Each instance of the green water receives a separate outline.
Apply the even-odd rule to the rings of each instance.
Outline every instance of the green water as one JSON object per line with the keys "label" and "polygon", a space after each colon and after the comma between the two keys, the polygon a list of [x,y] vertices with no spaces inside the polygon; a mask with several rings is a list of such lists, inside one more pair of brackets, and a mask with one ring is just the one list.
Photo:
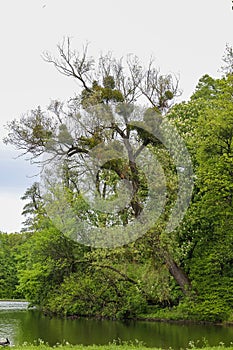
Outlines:
{"label": "green water", "polygon": [[41,339],[51,345],[58,343],[62,343],[66,341],[72,344],[82,344],[86,345],[95,344],[107,344],[115,339],[127,340],[127,341],[136,339],[142,341],[149,347],[153,346],[158,347],[179,349],[187,347],[190,340],[196,341],[205,338],[210,345],[217,345],[221,342],[229,346],[233,339],[233,327],[208,325],[166,323],[137,321],[138,322],[126,322],[102,320],[84,319],[65,319],[51,318],[47,317],[35,310],[26,310],[26,303],[0,302],[0,338],[7,337],[10,339],[12,345],[18,345],[27,342],[31,343],[35,340]]}

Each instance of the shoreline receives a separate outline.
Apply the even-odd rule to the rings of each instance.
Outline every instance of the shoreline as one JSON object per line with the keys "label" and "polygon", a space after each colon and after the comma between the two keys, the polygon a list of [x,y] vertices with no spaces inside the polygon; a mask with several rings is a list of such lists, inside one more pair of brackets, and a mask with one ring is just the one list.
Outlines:
{"label": "shoreline", "polygon": [[129,321],[130,322],[137,322],[135,321],[141,322],[145,321],[146,322],[170,323],[179,324],[200,324],[207,325],[226,326],[233,326],[233,321],[224,321],[220,322],[203,320],[185,319],[176,319],[162,318],[150,317],[150,316],[130,318],[118,319],[104,316],[96,315],[97,316],[91,315],[73,315],[61,316],[54,314],[44,313],[46,317],[47,316],[51,316],[70,319],[82,319],[105,320],[118,321],[125,322]]}
{"label": "shoreline", "polygon": [[29,302],[25,299],[0,299],[0,302]]}
{"label": "shoreline", "polygon": [[[142,322],[154,322],[163,323],[186,324],[201,324],[206,325],[227,326],[232,327],[233,325],[233,321],[212,321],[204,320],[186,319],[182,319],[162,318],[150,316],[151,315],[145,316],[140,316],[132,318],[127,318],[119,319],[107,316],[97,315],[75,315],[77,314],[69,315],[61,315],[44,310],[36,309],[41,312],[47,317],[51,317],[69,319],[78,319],[82,318],[84,319],[103,320],[120,321],[125,322],[129,321],[130,322],[137,322],[135,321]],[[30,304],[26,299],[0,299],[0,302],[24,302]]]}
{"label": "shoreline", "polygon": [[[111,343],[107,345],[90,345],[86,346],[82,345],[60,344],[55,347],[50,346],[46,344],[42,344],[34,345],[26,344],[22,346],[14,346],[14,350],[30,350],[39,349],[43,350],[50,349],[63,348],[66,350],[70,349],[73,350],[119,350],[133,350],[137,349],[144,350],[166,350],[163,348],[155,348],[157,347],[150,348],[140,344],[131,344],[129,343],[116,345],[118,344],[116,344]],[[185,350],[188,350],[194,349],[197,350],[233,350],[233,346],[225,347],[226,346],[219,344],[221,345],[210,347],[212,346],[200,347],[202,348],[194,347],[190,347]],[[169,348],[169,350],[174,350],[171,348]]]}

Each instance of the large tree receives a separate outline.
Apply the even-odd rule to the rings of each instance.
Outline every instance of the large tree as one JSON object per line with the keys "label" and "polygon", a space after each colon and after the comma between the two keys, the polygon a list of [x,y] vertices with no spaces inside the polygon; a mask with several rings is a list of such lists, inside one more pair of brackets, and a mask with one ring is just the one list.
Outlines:
{"label": "large tree", "polygon": [[[51,217],[55,213],[55,224],[63,230],[65,225],[68,233],[72,237],[74,225],[74,218],[70,213],[70,207],[66,211],[68,202],[75,216],[94,227],[112,226],[117,234],[117,227],[127,228],[133,220],[139,218],[147,204],[149,189],[149,181],[146,177],[146,167],[151,166],[150,173],[157,172],[157,182],[153,177],[150,181],[152,197],[154,192],[162,195],[154,199],[165,208],[157,225],[154,221],[148,233],[148,244],[151,254],[156,254],[168,270],[185,294],[189,293],[191,286],[188,278],[179,265],[179,260],[175,261],[173,247],[175,240],[165,234],[166,222],[171,214],[171,208],[176,200],[177,182],[176,165],[163,141],[165,137],[160,127],[167,112],[180,92],[177,78],[170,74],[162,76],[152,60],[145,70],[136,56],[128,55],[125,65],[123,59],[118,60],[110,54],[100,57],[97,63],[89,56],[86,46],[81,54],[71,48],[70,39],[66,39],[58,48],[59,58],[54,58],[48,53],[44,53],[44,59],[55,66],[62,74],[75,79],[80,83],[80,89],[77,95],[66,104],[54,100],[47,111],[42,111],[40,107],[18,120],[8,123],[9,133],[5,141],[11,144],[45,168],[46,200],[53,204],[49,206]],[[92,156],[100,160],[99,170],[90,172],[94,177],[94,197],[97,193],[100,199],[108,200],[108,206],[114,199],[120,208],[117,215],[99,210],[103,202],[94,210],[84,199],[81,192],[89,182],[87,167]],[[117,187],[121,180],[125,180],[132,194],[124,208],[117,201]],[[161,169],[155,166],[153,156],[157,156],[169,174],[167,183],[168,195],[161,185],[163,178]],[[138,159],[143,155],[145,168],[138,167]],[[113,145],[106,157],[108,142]],[[145,109],[135,104],[139,102],[146,104]],[[173,141],[170,129],[165,131]],[[170,148],[175,152],[176,145],[169,144]],[[101,161],[101,152],[106,155]],[[150,150],[151,156],[144,152]],[[56,163],[60,163],[56,172]],[[58,185],[62,184],[62,193]],[[64,224],[64,213],[67,218]],[[127,192],[127,186],[123,189]]]}

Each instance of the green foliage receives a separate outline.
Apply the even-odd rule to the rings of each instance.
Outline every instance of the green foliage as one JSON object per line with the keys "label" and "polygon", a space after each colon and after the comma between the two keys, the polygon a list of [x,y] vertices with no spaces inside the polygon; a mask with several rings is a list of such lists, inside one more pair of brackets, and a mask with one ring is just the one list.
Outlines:
{"label": "green foliage", "polygon": [[21,248],[18,265],[19,275],[19,282],[20,282],[18,290],[34,305],[38,305],[43,306],[46,301],[48,294],[52,292],[62,282],[64,278],[72,272],[74,268],[74,242],[70,241],[61,234],[58,230],[51,226],[47,229],[30,234],[26,241],[24,243]]}
{"label": "green foliage", "polygon": [[22,244],[23,238],[20,234],[12,234],[0,233],[0,286],[1,284],[0,293],[0,298],[19,298],[24,296],[16,290],[19,282],[17,272],[17,259],[21,244]]}
{"label": "green foliage", "polygon": [[94,271],[91,269],[85,270],[85,272],[80,272],[72,274],[64,280],[58,291],[54,293],[48,301],[46,305],[50,311],[63,315],[71,315],[75,314],[83,316],[94,316],[116,318],[130,318],[134,317],[139,313],[146,311],[146,302],[137,287],[133,286],[128,282],[120,281],[117,277],[112,274],[107,273],[101,269]]}
{"label": "green foliage", "polygon": [[114,78],[111,76],[106,76],[103,80],[103,84],[104,86],[99,85],[97,81],[93,81],[92,85],[92,89],[91,91],[83,90],[81,94],[81,101],[82,105],[84,108],[88,108],[90,106],[101,104],[107,104],[111,102],[124,102],[124,98],[122,92],[116,89],[115,90],[115,85]]}
{"label": "green foliage", "polygon": [[[23,214],[27,216],[26,229],[30,231],[20,236],[0,234],[0,281],[2,287],[0,297],[26,296],[31,303],[49,312],[62,315],[98,316],[116,318],[132,318],[148,313],[155,317],[221,321],[233,318],[233,184],[233,100],[232,49],[228,47],[225,60],[228,65],[226,77],[215,79],[206,74],[200,79],[196,89],[190,100],[176,105],[169,111],[168,116],[183,138],[191,155],[195,173],[194,178],[195,186],[191,203],[182,224],[173,232],[169,234],[164,229],[177,195],[178,185],[176,167],[168,151],[151,130],[158,130],[165,117],[158,111],[166,112],[178,90],[171,75],[161,76],[152,68],[144,75],[137,60],[129,62],[130,76],[124,76],[121,63],[108,57],[103,58],[99,75],[89,74],[93,67],[93,61],[77,61],[73,71],[64,66],[66,75],[74,75],[82,84],[83,91],[68,107],[68,113],[62,113],[62,104],[55,102],[49,111],[54,113],[54,118],[38,109],[19,121],[13,121],[9,126],[10,132],[6,141],[36,158],[49,151],[52,158],[65,154],[69,155],[61,166],[61,187],[54,181],[48,186],[46,196],[42,199],[38,183],[28,189],[22,199],[30,201],[25,205]],[[95,227],[125,226],[136,218],[145,204],[149,192],[145,171],[136,165],[137,157],[145,147],[158,159],[166,175],[167,192],[165,207],[159,219],[144,236],[128,246],[109,250],[86,247],[72,240],[80,234],[76,218]],[[81,187],[83,165],[95,148],[99,161],[102,155],[98,147],[102,143],[112,143],[118,153],[113,158],[111,146],[108,151],[108,160],[102,164],[95,177],[95,188],[92,194],[110,202],[117,198],[117,185],[124,179],[133,185],[134,193],[126,207],[115,215],[91,208],[82,194]],[[150,106],[140,115],[134,126],[129,123],[131,115],[137,111],[132,104],[120,104],[126,101],[134,102],[141,93],[150,101]],[[49,214],[56,214],[52,224],[46,213],[45,205],[52,197]],[[72,135],[68,127],[70,121],[77,121],[77,127]],[[155,193],[161,186],[159,177],[151,186]],[[112,107],[116,107],[119,119],[113,119]],[[63,218],[66,213],[66,235],[62,234],[64,226]],[[95,105],[99,106],[95,114],[89,113]],[[127,146],[127,154],[123,156],[123,144]],[[67,55],[60,46],[63,59]],[[79,112],[85,110],[84,116]]]}
{"label": "green foliage", "polygon": [[232,291],[233,237],[232,233],[233,221],[232,181],[233,165],[232,161],[233,141],[233,122],[232,97],[233,91],[232,76],[228,74],[226,78],[215,80],[205,75],[200,81],[197,90],[191,99],[190,105],[202,103],[202,107],[198,112],[194,132],[189,143],[194,149],[193,157],[195,157],[196,173],[194,198],[183,223],[179,230],[179,240],[183,247],[183,260],[189,272],[193,287],[197,292],[197,296],[189,307],[189,312],[194,318],[202,320],[220,321],[229,318],[232,312]]}
{"label": "green foliage", "polygon": [[[148,350],[148,347],[144,346],[141,342],[137,340],[128,342],[124,341],[117,340],[110,343],[107,345],[92,345],[88,346],[80,345],[71,345],[66,343],[65,345],[58,344],[58,345],[54,347],[50,347],[50,346],[41,342],[37,345],[24,344],[23,346],[15,346],[15,350],[50,350],[58,348],[58,349],[71,350],[133,350],[137,349],[144,350]],[[208,347],[210,348],[201,348],[204,350],[232,350],[233,348],[216,347],[212,348]],[[152,350],[160,350],[157,348],[149,348]]]}
{"label": "green foliage", "polygon": [[[40,106],[36,109],[31,111],[31,114],[24,116],[19,120],[14,120],[8,124],[10,131],[7,139],[3,139],[7,143],[12,143],[16,145],[17,149],[25,150],[25,149],[29,143],[34,157],[39,157],[42,153],[45,147],[46,147],[50,144],[56,128],[56,124],[54,123],[53,119],[46,115],[42,112]],[[37,145],[37,147],[34,146]]]}

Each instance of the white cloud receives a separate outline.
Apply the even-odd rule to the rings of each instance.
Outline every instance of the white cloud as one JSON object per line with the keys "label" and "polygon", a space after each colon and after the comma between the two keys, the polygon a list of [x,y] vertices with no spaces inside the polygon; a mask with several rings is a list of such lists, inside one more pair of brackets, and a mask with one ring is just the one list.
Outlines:
{"label": "white cloud", "polygon": [[23,194],[23,190],[22,192],[17,189],[11,188],[0,188],[0,231],[3,232],[19,232],[22,227],[21,223],[25,220],[23,218],[21,215],[23,207],[25,204],[20,198]]}

